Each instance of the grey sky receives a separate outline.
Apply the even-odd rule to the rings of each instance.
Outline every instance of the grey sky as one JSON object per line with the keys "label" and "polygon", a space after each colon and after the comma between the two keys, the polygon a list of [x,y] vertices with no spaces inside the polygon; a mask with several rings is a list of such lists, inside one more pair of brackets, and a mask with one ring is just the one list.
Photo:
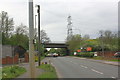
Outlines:
{"label": "grey sky", "polygon": [[[41,6],[41,28],[45,30],[52,41],[64,41],[67,35],[67,18],[69,14],[72,16],[73,28],[73,32],[74,34],[81,33],[82,35],[89,34],[91,38],[94,38],[99,36],[98,33],[99,30],[110,30],[114,31],[114,32],[118,30],[118,17],[117,19],[118,15],[118,1],[120,0],[34,0],[34,5],[36,4],[40,4]],[[26,0],[0,0],[0,11],[5,11],[9,13],[10,17],[13,17],[15,22],[15,25],[19,25],[21,23],[25,23],[23,24],[28,25],[28,5],[27,1],[29,0],[24,1]],[[34,7],[35,13],[36,15],[36,10]],[[77,29],[79,30],[74,30]]]}

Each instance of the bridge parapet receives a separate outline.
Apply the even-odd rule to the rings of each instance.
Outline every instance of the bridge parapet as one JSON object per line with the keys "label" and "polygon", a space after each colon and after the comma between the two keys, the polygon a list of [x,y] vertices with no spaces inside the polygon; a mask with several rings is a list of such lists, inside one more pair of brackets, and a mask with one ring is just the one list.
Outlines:
{"label": "bridge parapet", "polygon": [[69,46],[65,43],[41,43],[43,44],[45,48],[67,48]]}
{"label": "bridge parapet", "polygon": [[51,43],[67,43],[64,41],[50,41],[52,42],[48,42]]}

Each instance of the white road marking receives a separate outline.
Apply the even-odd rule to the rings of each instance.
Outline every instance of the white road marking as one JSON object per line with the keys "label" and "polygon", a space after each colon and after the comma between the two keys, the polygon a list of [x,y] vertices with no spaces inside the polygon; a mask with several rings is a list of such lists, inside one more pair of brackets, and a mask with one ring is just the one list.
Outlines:
{"label": "white road marking", "polygon": [[115,77],[110,77],[113,78],[117,78]]}
{"label": "white road marking", "polygon": [[69,62],[73,62],[74,64],[78,64],[72,61]]}
{"label": "white road marking", "polygon": [[84,68],[88,68],[88,67],[81,65],[80,66]]}
{"label": "white road marking", "polygon": [[55,64],[51,62],[51,64],[55,69],[57,73],[58,77],[58,78],[62,78],[62,77],[59,72],[55,65],[53,65]]}
{"label": "white road marking", "polygon": [[91,70],[100,74],[104,74],[103,73],[93,69],[91,69]]}
{"label": "white road marking", "polygon": [[85,58],[79,58],[82,59],[87,59]]}
{"label": "white road marking", "polygon": [[73,63],[76,64],[78,63]]}

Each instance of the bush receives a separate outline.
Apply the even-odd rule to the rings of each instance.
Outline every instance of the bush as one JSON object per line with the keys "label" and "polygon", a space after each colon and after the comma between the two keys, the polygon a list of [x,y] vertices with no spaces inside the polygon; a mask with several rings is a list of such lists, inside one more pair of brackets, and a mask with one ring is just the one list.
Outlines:
{"label": "bush", "polygon": [[46,71],[41,74],[40,73],[40,77],[39,75],[37,80],[41,80],[42,77],[42,80],[49,80],[48,78],[52,78],[50,80],[56,80],[57,76],[56,70],[55,69],[52,65],[48,64],[42,64],[42,65],[37,68],[39,68],[44,69],[42,70]]}
{"label": "bush", "polygon": [[90,58],[94,56],[94,53],[92,52],[81,52],[76,56],[83,57],[90,57]]}
{"label": "bush", "polygon": [[6,78],[14,78],[24,73],[25,71],[26,73],[26,69],[22,67],[16,66],[10,66],[8,67],[4,67],[2,71],[2,77],[3,79],[1,80],[6,80]]}

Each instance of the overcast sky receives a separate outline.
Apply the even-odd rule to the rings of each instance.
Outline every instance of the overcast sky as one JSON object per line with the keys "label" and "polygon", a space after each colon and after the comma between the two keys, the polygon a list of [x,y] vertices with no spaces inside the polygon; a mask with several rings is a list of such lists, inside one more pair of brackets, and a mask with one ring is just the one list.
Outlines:
{"label": "overcast sky", "polygon": [[[63,41],[66,39],[67,35],[67,19],[68,15],[71,15],[73,24],[73,33],[76,34],[80,33],[82,36],[86,34],[89,34],[91,38],[95,38],[99,36],[99,33],[98,35],[99,30],[110,30],[114,32],[118,30],[118,1],[120,0],[34,0],[34,14],[36,14],[36,11],[35,4],[37,4],[41,5],[41,25],[42,29],[44,29],[52,41]],[[28,26],[28,0],[0,0],[0,11],[7,11],[10,17],[14,18],[15,24],[15,25],[19,25],[22,23]]]}

